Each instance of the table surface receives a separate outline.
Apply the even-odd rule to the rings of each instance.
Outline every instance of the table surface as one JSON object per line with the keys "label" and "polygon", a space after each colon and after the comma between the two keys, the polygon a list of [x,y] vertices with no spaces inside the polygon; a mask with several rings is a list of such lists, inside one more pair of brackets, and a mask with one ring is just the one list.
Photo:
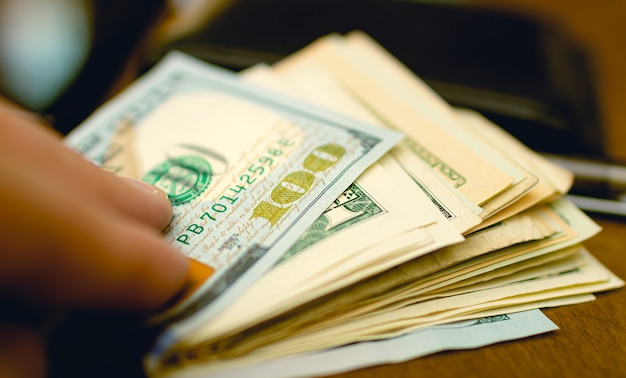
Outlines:
{"label": "table surface", "polygon": [[[543,311],[560,329],[553,332],[529,338],[492,345],[477,349],[444,352],[397,364],[382,365],[332,376],[333,378],[402,377],[498,377],[504,375],[515,377],[626,377],[626,288],[597,294],[597,300],[587,303],[548,309]],[[620,278],[626,278],[625,240],[626,222],[606,219],[595,219],[603,228],[602,232],[584,244],[591,253]]]}

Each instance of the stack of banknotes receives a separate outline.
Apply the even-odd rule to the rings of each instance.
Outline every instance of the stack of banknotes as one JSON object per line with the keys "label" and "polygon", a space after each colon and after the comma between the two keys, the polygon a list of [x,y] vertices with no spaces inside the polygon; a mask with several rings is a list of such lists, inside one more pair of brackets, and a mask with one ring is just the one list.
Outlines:
{"label": "stack of banknotes", "polygon": [[453,108],[365,33],[325,36],[275,64],[255,66],[236,74],[174,51],[147,74],[96,112],[65,139],[68,145],[101,166],[120,175],[140,178],[165,190],[174,206],[174,217],[162,236],[193,260],[188,288],[170,308],[147,321],[164,329],[145,359],[147,373],[157,376],[318,376],[380,363],[396,362],[445,349],[470,348],[549,331],[557,328],[538,309],[594,300],[593,293],[622,287],[624,283],[587,252],[582,243],[600,231],[600,227],[563,196],[571,187],[574,175],[541,157],[485,118],[470,110]]}

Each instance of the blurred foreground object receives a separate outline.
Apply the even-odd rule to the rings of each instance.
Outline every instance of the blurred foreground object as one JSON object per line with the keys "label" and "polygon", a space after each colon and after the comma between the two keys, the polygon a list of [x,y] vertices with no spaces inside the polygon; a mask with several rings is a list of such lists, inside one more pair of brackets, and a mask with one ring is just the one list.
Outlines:
{"label": "blurred foreground object", "polygon": [[118,0],[1,0],[0,8],[0,93],[30,109],[47,115],[60,132],[67,133],[80,122],[116,90],[116,86],[150,26],[164,10],[165,1],[142,0],[129,2]]}

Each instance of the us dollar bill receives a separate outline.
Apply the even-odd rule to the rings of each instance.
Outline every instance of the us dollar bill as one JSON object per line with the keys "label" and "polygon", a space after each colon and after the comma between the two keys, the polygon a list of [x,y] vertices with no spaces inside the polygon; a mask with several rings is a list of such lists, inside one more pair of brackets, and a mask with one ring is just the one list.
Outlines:
{"label": "us dollar bill", "polygon": [[239,361],[219,370],[207,365],[190,366],[165,376],[181,378],[194,378],[210,376],[214,378],[231,378],[262,377],[286,378],[324,376],[376,365],[402,362],[447,350],[472,349],[505,341],[519,339],[557,330],[557,326],[538,309],[516,312],[498,314],[493,311],[483,316],[477,314],[472,317],[450,323],[426,327],[396,337],[366,342],[354,343],[346,346],[262,361]]}
{"label": "us dollar bill", "polygon": [[[353,183],[357,176],[384,154],[401,139],[401,135],[284,96],[258,89],[243,82],[230,72],[209,65],[181,53],[171,53],[155,68],[120,95],[101,108],[65,139],[66,143],[97,164],[108,164],[111,158],[111,142],[120,128],[132,136],[133,143],[119,144],[112,158],[123,156],[122,162],[131,163],[140,178],[163,189],[174,206],[174,216],[163,237],[195,262],[193,288],[177,304],[157,319],[178,319],[177,329],[182,333],[211,318],[276,262],[320,215]],[[190,318],[182,325],[181,318]]]}
{"label": "us dollar bill", "polygon": [[297,255],[308,247],[325,238],[348,227],[356,225],[385,211],[380,205],[363,190],[359,184],[355,182],[334,201],[324,212],[301,236],[283,256],[279,259],[278,264],[283,263]]}

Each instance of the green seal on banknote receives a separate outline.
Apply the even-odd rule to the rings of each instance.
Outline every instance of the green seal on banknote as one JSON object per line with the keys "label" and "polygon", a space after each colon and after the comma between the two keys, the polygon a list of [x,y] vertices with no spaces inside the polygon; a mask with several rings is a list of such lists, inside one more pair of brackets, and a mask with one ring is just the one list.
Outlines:
{"label": "green seal on banknote", "polygon": [[156,166],[145,174],[142,180],[158,187],[166,192],[170,201],[174,206],[188,203],[198,197],[210,184],[213,174],[211,164],[203,158],[196,155],[183,155],[175,158],[171,158]]}

